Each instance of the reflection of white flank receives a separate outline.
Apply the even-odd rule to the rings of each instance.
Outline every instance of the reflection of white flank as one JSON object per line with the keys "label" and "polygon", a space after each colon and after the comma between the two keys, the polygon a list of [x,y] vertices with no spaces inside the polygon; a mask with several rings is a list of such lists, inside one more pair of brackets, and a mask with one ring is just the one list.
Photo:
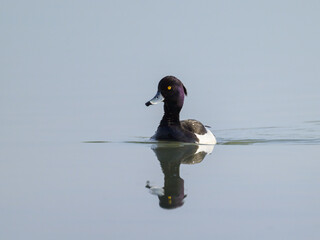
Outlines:
{"label": "reflection of white flank", "polygon": [[151,194],[159,196],[163,196],[164,194],[164,189],[162,187],[152,186],[151,186],[149,181],[147,181],[146,186],[147,189],[148,187]]}
{"label": "reflection of white flank", "polygon": [[208,132],[202,135],[198,134],[195,134],[196,136],[199,140],[199,144],[216,144],[217,142],[215,137],[210,130],[206,128],[207,131]]}
{"label": "reflection of white flank", "polygon": [[151,187],[149,190],[150,193],[154,195],[160,196],[164,196],[164,189],[160,187]]}
{"label": "reflection of white flank", "polygon": [[204,152],[208,154],[211,154],[212,150],[213,152],[214,146],[215,145],[204,144],[206,145],[198,145],[198,148],[196,152],[194,153],[196,154],[200,152]]}

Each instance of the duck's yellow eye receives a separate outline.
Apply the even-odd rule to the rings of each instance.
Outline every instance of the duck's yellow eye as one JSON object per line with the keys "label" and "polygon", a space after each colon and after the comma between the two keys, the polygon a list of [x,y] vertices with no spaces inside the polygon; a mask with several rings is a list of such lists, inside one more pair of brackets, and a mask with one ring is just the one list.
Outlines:
{"label": "duck's yellow eye", "polygon": [[170,89],[173,87],[169,86],[167,88],[168,90],[172,90]]}

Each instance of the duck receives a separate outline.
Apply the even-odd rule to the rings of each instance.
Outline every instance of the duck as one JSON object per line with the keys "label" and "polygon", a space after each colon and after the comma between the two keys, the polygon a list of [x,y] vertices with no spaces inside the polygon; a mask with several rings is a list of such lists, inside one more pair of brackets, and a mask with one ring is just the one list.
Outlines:
{"label": "duck", "polygon": [[151,138],[151,140],[166,141],[173,141],[189,143],[202,144],[215,144],[217,143],[216,139],[214,135],[208,128],[209,127],[204,125],[198,121],[193,119],[189,119],[180,121],[180,112],[183,106],[185,96],[187,96],[187,90],[183,83],[179,79],[174,76],[166,76],[161,79],[158,85],[158,90],[155,96],[149,101],[144,104],[147,106],[154,105],[163,102],[164,104],[164,114],[157,129],[155,133]]}

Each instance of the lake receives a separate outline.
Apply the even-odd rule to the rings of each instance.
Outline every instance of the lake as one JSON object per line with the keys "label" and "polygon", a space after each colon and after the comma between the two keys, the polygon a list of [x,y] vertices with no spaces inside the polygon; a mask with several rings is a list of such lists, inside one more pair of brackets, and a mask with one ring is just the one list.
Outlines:
{"label": "lake", "polygon": [[319,139],[314,136],[319,134],[319,122],[303,123],[312,133],[305,129],[303,138],[289,139],[289,129],[279,129],[284,139],[277,135],[271,137],[275,130],[266,129],[220,130],[219,134],[236,136],[240,133],[256,132],[270,134],[268,139],[218,139],[219,144],[211,147],[198,150],[199,146],[190,144],[154,143],[145,138],[138,138],[125,142],[111,142],[95,141],[60,143],[2,143],[1,164],[1,239],[128,239],[139,239],[144,238],[161,239],[165,236],[170,239],[178,238],[191,239],[197,238],[240,239],[315,239],[319,236],[320,196],[319,190],[320,176],[319,158],[320,154]]}

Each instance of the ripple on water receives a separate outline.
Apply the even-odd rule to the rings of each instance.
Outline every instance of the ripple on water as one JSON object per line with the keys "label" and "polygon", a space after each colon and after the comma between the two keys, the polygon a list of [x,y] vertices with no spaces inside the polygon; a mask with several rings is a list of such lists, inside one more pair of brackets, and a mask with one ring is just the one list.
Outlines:
{"label": "ripple on water", "polygon": [[[291,126],[269,126],[249,128],[237,128],[229,129],[213,130],[217,139],[219,145],[242,145],[265,144],[291,144],[316,145],[320,144],[320,121],[305,121],[303,123]],[[166,144],[173,147],[177,145],[185,144],[186,143],[168,142],[161,142],[152,140],[148,137],[135,137],[131,140],[117,141],[102,140],[84,141],[84,143],[117,143],[140,144],[153,144],[157,143]]]}
{"label": "ripple on water", "polygon": [[224,145],[239,145],[262,144],[305,144],[316,145],[320,144],[320,121],[308,121],[297,125],[280,127],[282,126],[261,127],[251,128],[224,129],[215,131],[215,133],[218,139],[218,143]]}

